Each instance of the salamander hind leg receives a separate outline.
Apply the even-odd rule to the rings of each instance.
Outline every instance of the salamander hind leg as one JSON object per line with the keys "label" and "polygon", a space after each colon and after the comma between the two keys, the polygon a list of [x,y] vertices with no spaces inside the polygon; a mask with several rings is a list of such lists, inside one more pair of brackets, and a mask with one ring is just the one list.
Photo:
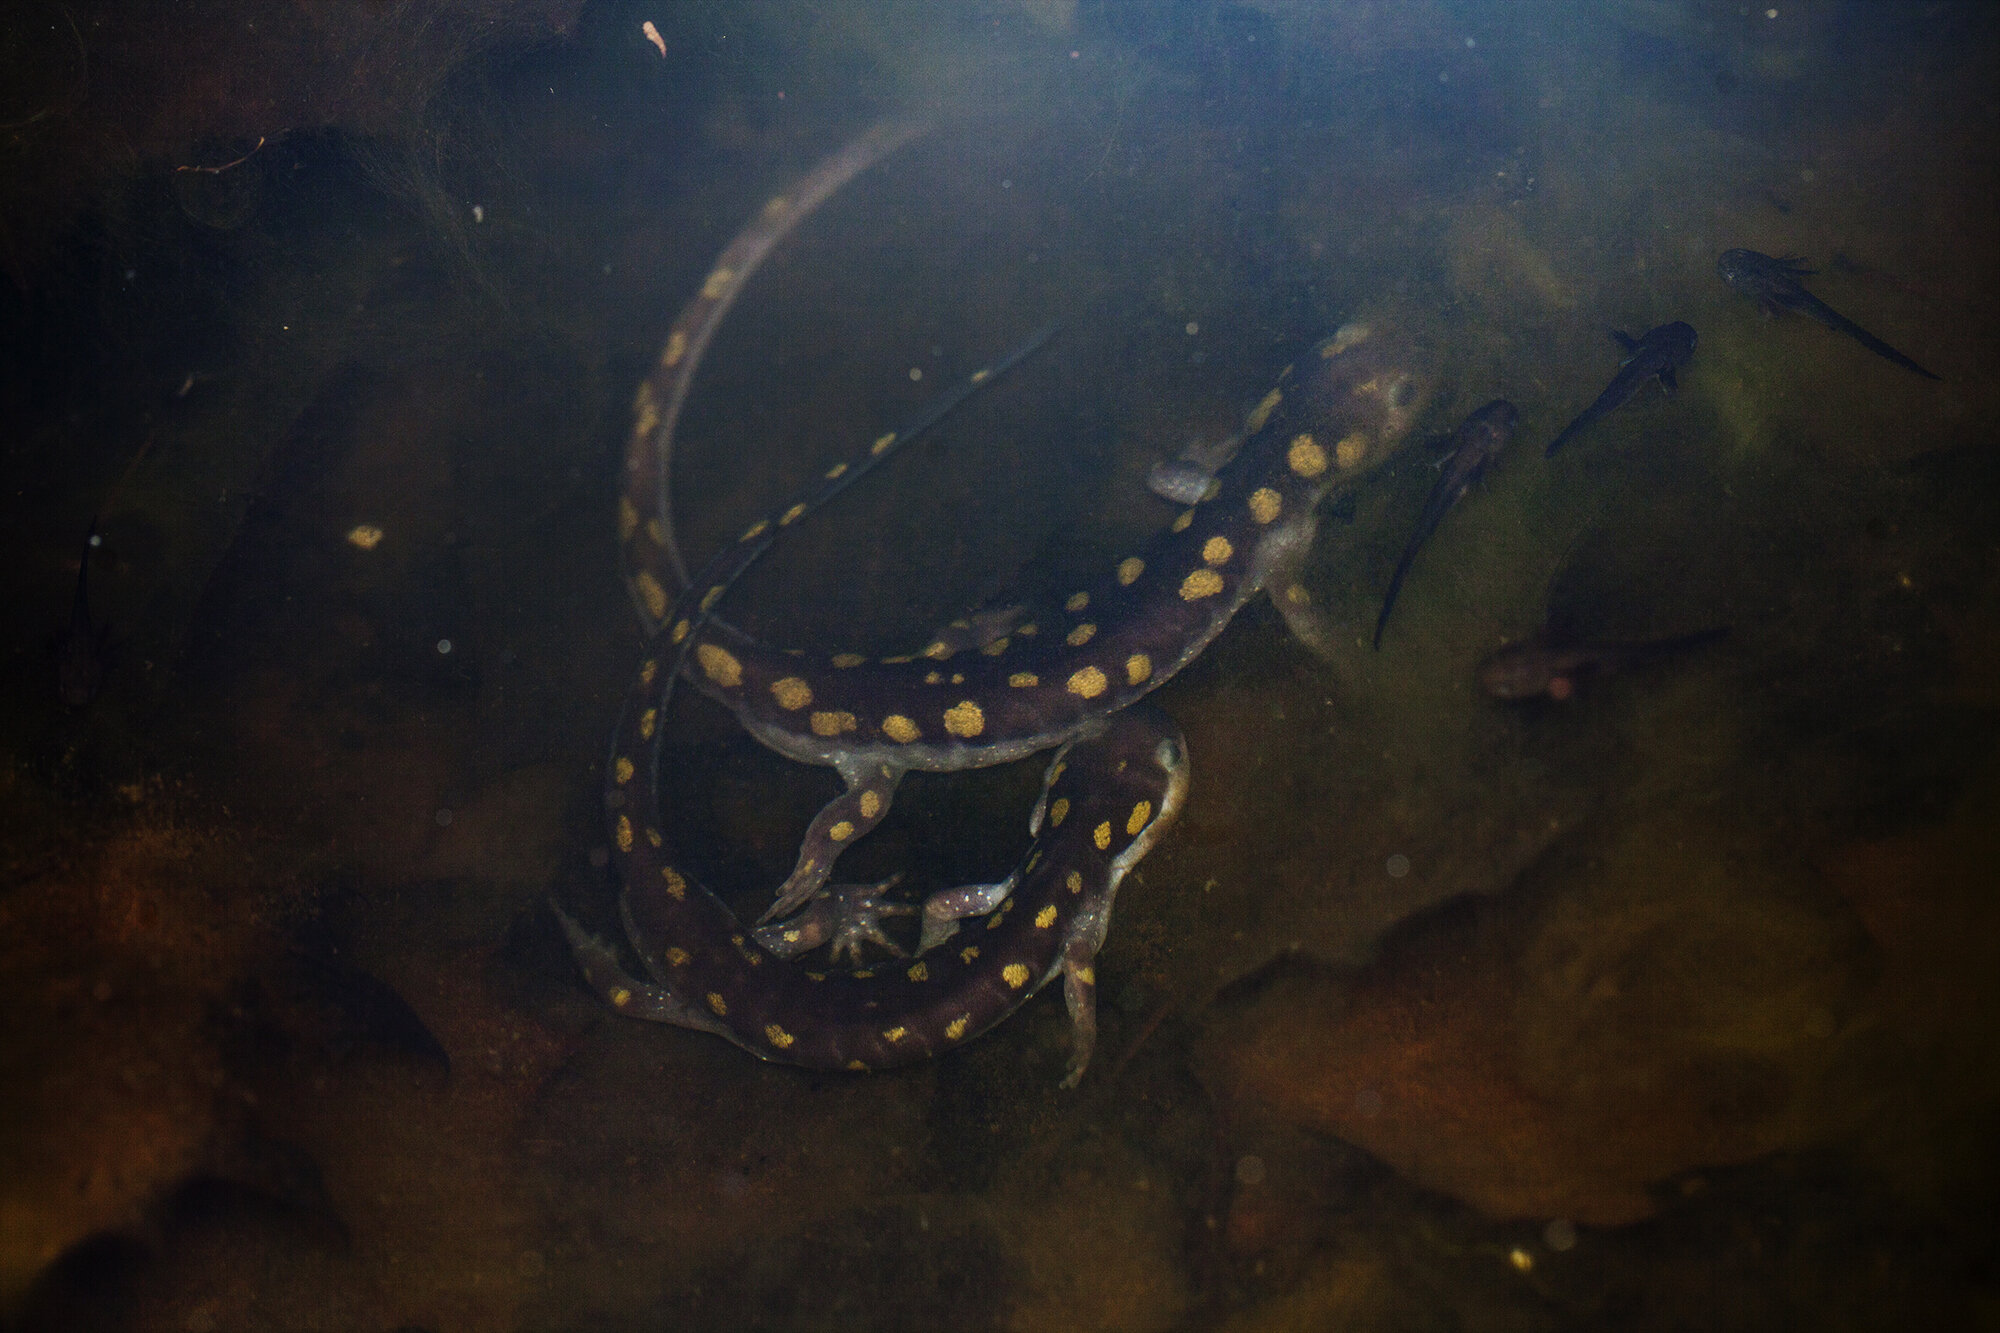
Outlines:
{"label": "salamander hind leg", "polygon": [[1064,949],[1061,965],[1066,1006],[1073,1025],[1072,1053],[1061,1086],[1072,1089],[1079,1084],[1094,1052],[1097,1033],[1095,1003],[1094,946],[1081,938],[1072,938]]}
{"label": "salamander hind leg", "polygon": [[759,918],[759,926],[791,916],[826,889],[837,857],[845,848],[874,829],[885,818],[902,773],[886,764],[870,763],[851,770],[845,765],[837,765],[849,789],[829,803],[817,815],[802,840],[798,860],[772,906]]}
{"label": "salamander hind leg", "polygon": [[874,884],[835,884],[821,891],[804,909],[792,917],[759,927],[753,932],[758,944],[781,958],[794,958],[826,943],[833,962],[846,960],[858,969],[863,963],[863,946],[871,944],[898,958],[907,952],[884,933],[881,927],[883,917],[914,914],[918,909],[911,904],[882,901],[882,896],[902,879],[901,873]]}

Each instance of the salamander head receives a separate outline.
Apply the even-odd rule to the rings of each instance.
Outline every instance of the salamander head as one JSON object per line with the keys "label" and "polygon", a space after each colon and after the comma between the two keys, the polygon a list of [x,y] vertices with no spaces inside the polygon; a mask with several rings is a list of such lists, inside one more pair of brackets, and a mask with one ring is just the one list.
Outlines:
{"label": "salamander head", "polygon": [[1412,426],[1429,401],[1434,376],[1429,358],[1408,341],[1367,323],[1350,323],[1322,341],[1300,365],[1298,382],[1287,394],[1296,398],[1305,420],[1325,417],[1329,430],[1338,427],[1339,433],[1331,442],[1330,483],[1346,483],[1373,469],[1395,453],[1409,437]]}

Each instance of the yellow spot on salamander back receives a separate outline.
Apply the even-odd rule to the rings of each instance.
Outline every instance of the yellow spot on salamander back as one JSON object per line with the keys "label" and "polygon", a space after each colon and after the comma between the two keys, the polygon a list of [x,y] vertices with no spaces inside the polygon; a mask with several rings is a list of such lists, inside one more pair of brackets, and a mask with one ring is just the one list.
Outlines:
{"label": "yellow spot on salamander back", "polygon": [[621,755],[614,760],[614,778],[617,783],[622,784],[629,782],[635,774],[635,766],[629,758]]}
{"label": "yellow spot on salamander back", "polygon": [[672,946],[666,950],[665,957],[671,966],[678,967],[686,967],[691,961],[691,956],[688,951],[677,946]]}
{"label": "yellow spot on salamander back", "polygon": [[671,632],[671,641],[674,645],[678,645],[684,641],[691,629],[691,621],[683,616],[674,626]]}
{"label": "yellow spot on salamander back", "polygon": [[671,333],[662,357],[662,365],[668,368],[675,367],[685,354],[688,342],[687,336],[683,331],[676,329]]}
{"label": "yellow spot on salamander back", "polygon": [[857,1058],[850,1058],[844,1067],[849,1072],[868,1072],[869,1068],[866,1063]]}
{"label": "yellow spot on salamander back", "polygon": [[1170,526],[1170,530],[1175,533],[1183,532],[1191,525],[1195,511],[1190,509],[1183,512],[1174,519]]}
{"label": "yellow spot on salamander back", "polygon": [[769,520],[760,518],[748,527],[740,537],[740,541],[752,541],[763,535],[770,528]]}
{"label": "yellow spot on salamander back", "polygon": [[634,585],[650,617],[656,621],[662,619],[668,606],[666,591],[650,571],[642,571],[634,577]]}
{"label": "yellow spot on salamander back", "polygon": [[854,835],[855,827],[851,821],[842,820],[835,823],[828,831],[829,837],[836,842],[843,842]]}
{"label": "yellow spot on salamander back", "polygon": [[978,736],[984,731],[985,723],[983,712],[976,702],[966,699],[943,713],[943,720],[946,731],[953,735],[968,739]]}
{"label": "yellow spot on salamander back", "polygon": [[768,1024],[764,1029],[765,1036],[772,1045],[779,1049],[786,1049],[794,1044],[795,1038],[777,1024]]}
{"label": "yellow spot on salamander back", "polygon": [[1126,825],[1128,835],[1136,836],[1146,825],[1152,817],[1152,804],[1147,800],[1138,801],[1131,812]]}
{"label": "yellow spot on salamander back", "polygon": [[883,719],[880,730],[893,741],[906,744],[920,739],[921,733],[916,724],[906,716],[898,714],[891,714]]}
{"label": "yellow spot on salamander back", "polygon": [[861,795],[858,805],[859,811],[863,818],[872,820],[878,816],[882,808],[882,801],[880,795],[872,790],[865,790]]}
{"label": "yellow spot on salamander back", "polygon": [[870,456],[879,456],[886,451],[895,443],[897,436],[895,432],[890,432],[877,438],[870,447]]}
{"label": "yellow spot on salamander back", "polygon": [[703,298],[713,300],[723,295],[734,281],[736,275],[733,270],[726,267],[720,267],[711,272],[704,284],[701,293]]}
{"label": "yellow spot on salamander back", "polygon": [[977,959],[980,952],[977,946],[969,946],[959,952],[962,963],[969,965]]}
{"label": "yellow spot on salamander back", "polygon": [[950,644],[942,640],[937,640],[926,646],[921,655],[929,659],[941,661],[946,660],[952,656],[955,650]]}
{"label": "yellow spot on salamander back", "polygon": [[946,1026],[945,1033],[947,1039],[955,1041],[963,1037],[969,1025],[969,1014],[958,1017]]}
{"label": "yellow spot on salamander back", "polygon": [[740,662],[728,651],[712,643],[704,642],[696,645],[696,654],[703,672],[712,681],[725,688],[735,688],[740,686],[742,681],[742,670]]}
{"label": "yellow spot on salamander back", "polygon": [[841,669],[850,669],[860,665],[867,660],[863,655],[854,653],[841,653],[833,656],[830,663],[835,667]]}
{"label": "yellow spot on salamander back", "polygon": [[1068,875],[1065,882],[1068,890],[1073,894],[1081,892],[1083,885],[1081,873],[1073,869]]}
{"label": "yellow spot on salamander back", "polygon": [[1227,563],[1233,555],[1233,546],[1227,538],[1219,534],[1210,537],[1203,546],[1202,555],[1205,562],[1213,567]]}
{"label": "yellow spot on salamander back", "polygon": [[1051,804],[1048,815],[1051,828],[1059,827],[1066,817],[1070,807],[1070,800],[1065,797],[1059,797]]}
{"label": "yellow spot on salamander back", "polygon": [[1081,646],[1088,641],[1095,635],[1096,627],[1093,623],[1085,622],[1074,627],[1066,637],[1066,642],[1071,646]]}
{"label": "yellow spot on salamander back", "polygon": [[1058,915],[1056,907],[1052,904],[1043,906],[1036,915],[1034,925],[1039,929],[1049,929],[1055,922]]}
{"label": "yellow spot on salamander back", "polygon": [[656,659],[648,659],[641,665],[640,678],[642,685],[650,687],[657,675],[658,663]]}
{"label": "yellow spot on salamander back", "polygon": [[1085,985],[1094,985],[1094,967],[1086,965],[1077,969],[1075,974],[1079,982]]}
{"label": "yellow spot on salamander back", "polygon": [[809,725],[815,735],[829,738],[856,730],[859,723],[852,712],[837,711],[816,711],[809,715]]}
{"label": "yellow spot on salamander back", "polygon": [[613,1006],[621,1009],[629,1005],[633,997],[633,993],[627,987],[619,986],[614,988],[609,992],[608,997]]}
{"label": "yellow spot on salamander back", "polygon": [[774,220],[783,215],[790,207],[790,199],[782,194],[771,198],[764,207],[763,214],[765,218]]}
{"label": "yellow spot on salamander back", "polygon": [[1033,672],[1018,672],[1011,675],[1008,680],[1009,685],[1014,688],[1032,688],[1038,686],[1040,678]]}
{"label": "yellow spot on salamander back", "polygon": [[1103,693],[1107,687],[1108,682],[1103,672],[1097,666],[1087,666],[1073,673],[1066,684],[1066,689],[1071,693],[1085,699],[1092,699]]}
{"label": "yellow spot on salamander back", "polygon": [[1029,978],[1030,970],[1023,964],[1017,962],[1009,964],[1002,969],[1001,975],[1004,982],[1012,989],[1021,989]]}
{"label": "yellow spot on salamander back", "polygon": [[1287,453],[1287,463],[1294,473],[1305,478],[1317,477],[1326,471],[1327,459],[1324,449],[1316,443],[1311,435],[1302,433],[1292,440]]}
{"label": "yellow spot on salamander back", "polygon": [[668,895],[678,901],[686,900],[687,881],[677,870],[670,866],[662,868],[662,876]]}
{"label": "yellow spot on salamander back", "polygon": [[[621,496],[618,505],[618,526],[619,540],[622,544],[629,539],[638,526],[639,518],[638,512],[628,496]],[[349,535],[349,541],[363,549],[372,549],[374,543],[365,544],[356,540],[352,532]],[[378,534],[376,542],[380,539]]]}
{"label": "yellow spot on salamander back", "polygon": [[1010,644],[1009,636],[1001,636],[981,646],[979,652],[990,657],[996,657],[1005,653]]}
{"label": "yellow spot on salamander back", "polygon": [[648,827],[645,832],[646,839],[650,846],[658,848],[663,847],[663,837],[657,828]]}
{"label": "yellow spot on salamander back", "polygon": [[835,480],[844,475],[848,470],[848,463],[842,462],[836,464],[823,474],[825,480]]}
{"label": "yellow spot on salamander back", "polygon": [[719,993],[709,992],[706,997],[707,1002],[712,1011],[719,1017],[726,1016],[728,1012],[728,1007],[725,1000]]}
{"label": "yellow spot on salamander back", "polygon": [[1246,429],[1250,435],[1262,430],[1272,414],[1281,405],[1283,398],[1281,390],[1273,388],[1257,405],[1246,418]]}
{"label": "yellow spot on salamander back", "polygon": [[892,1044],[900,1042],[907,1037],[908,1031],[906,1027],[899,1025],[882,1031],[882,1037]]}
{"label": "yellow spot on salamander back", "polygon": [[639,724],[639,729],[642,738],[649,739],[653,736],[657,726],[658,712],[657,708],[648,708],[641,713]]}
{"label": "yellow spot on salamander back", "polygon": [[1369,452],[1367,436],[1363,433],[1358,431],[1347,435],[1337,443],[1335,450],[1335,461],[1341,470],[1351,470],[1366,461]]}
{"label": "yellow spot on salamander back", "polygon": [[920,961],[908,968],[906,974],[908,980],[912,982],[922,982],[928,980],[929,976],[927,965]]}
{"label": "yellow spot on salamander back", "polygon": [[666,529],[660,518],[656,516],[648,519],[645,525],[645,529],[649,538],[656,546],[665,547],[667,543]]}
{"label": "yellow spot on salamander back", "polygon": [[1109,820],[1100,823],[1093,831],[1093,843],[1100,850],[1107,850],[1110,844],[1112,832]]}
{"label": "yellow spot on salamander back", "polygon": [[795,522],[807,512],[808,507],[804,502],[793,504],[779,519],[780,526],[788,526]]}
{"label": "yellow spot on salamander back", "polygon": [[1208,597],[1219,593],[1224,585],[1221,575],[1211,569],[1203,568],[1194,571],[1187,575],[1182,584],[1179,591],[1183,600],[1192,601]]}
{"label": "yellow spot on salamander back", "polygon": [[1120,563],[1117,569],[1117,579],[1121,586],[1130,586],[1144,573],[1145,561],[1138,557],[1128,557]]}
{"label": "yellow spot on salamander back", "polygon": [[634,842],[633,827],[630,818],[624,815],[620,815],[615,826],[615,840],[620,851],[626,853],[631,852]]}
{"label": "yellow spot on salamander back", "polygon": [[650,436],[659,424],[660,419],[657,400],[651,381],[642,382],[635,396],[635,431],[638,437],[643,438]]}
{"label": "yellow spot on salamander back", "polygon": [[1088,592],[1080,591],[1071,595],[1065,602],[1065,610],[1072,613],[1080,612],[1088,606],[1090,600]]}
{"label": "yellow spot on salamander back", "polygon": [[1269,487],[1260,487],[1251,494],[1248,501],[1249,510],[1254,521],[1261,525],[1268,524],[1276,519],[1282,511],[1282,499],[1277,491]]}
{"label": "yellow spot on salamander back", "polygon": [[771,694],[782,709],[792,712],[805,707],[813,701],[813,694],[807,683],[802,678],[788,676],[773,682],[770,687]]}
{"label": "yellow spot on salamander back", "polygon": [[1145,683],[1151,676],[1153,668],[1149,655],[1142,653],[1136,653],[1128,657],[1125,665],[1129,685],[1135,686]]}
{"label": "yellow spot on salamander back", "polygon": [[719,584],[710,587],[704,595],[700,604],[700,609],[703,614],[710,612],[719,601],[727,589],[725,585]]}

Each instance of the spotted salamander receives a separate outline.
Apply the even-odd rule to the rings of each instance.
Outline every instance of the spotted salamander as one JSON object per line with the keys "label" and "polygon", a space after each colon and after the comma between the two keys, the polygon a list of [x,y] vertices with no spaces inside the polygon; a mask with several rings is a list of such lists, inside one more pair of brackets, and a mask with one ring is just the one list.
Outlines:
{"label": "spotted salamander", "polygon": [[[1175,480],[1188,503],[1152,542],[1070,595],[1050,624],[1010,623],[974,648],[942,636],[915,652],[872,659],[857,653],[805,654],[764,645],[712,616],[729,583],[778,532],[806,515],[855,469],[899,446],[895,433],[877,439],[863,458],[827,471],[820,490],[751,525],[694,580],[683,578],[666,503],[673,427],[704,345],[757,261],[820,200],[915,131],[897,124],[872,131],[768,206],[731,245],[674,327],[658,366],[639,391],[619,522],[628,580],[644,620],[662,636],[620,723],[608,798],[625,882],[625,929],[654,982],[633,983],[607,948],[571,926],[576,953],[592,983],[621,1011],[721,1033],[762,1056],[823,1067],[870,1068],[934,1053],[989,1026],[1060,969],[1078,1031],[1072,1083],[1089,1057],[1089,969],[1118,881],[1165,827],[1186,779],[1183,749],[1169,722],[1133,704],[1192,660],[1257,591],[1287,587],[1312,542],[1320,500],[1388,457],[1407,435],[1421,397],[1416,357],[1396,340],[1356,324],[1323,341],[1249,413],[1240,448],[1197,481]],[[659,709],[677,677],[730,707],[753,736],[783,755],[836,768],[848,788],[816,816],[768,922],[820,896],[840,851],[881,822],[904,772],[969,770],[1069,746],[1051,766],[1029,859],[1003,884],[934,897],[925,912],[948,920],[985,912],[996,947],[929,948],[895,973],[834,974],[781,963],[782,927],[751,933],[672,861],[656,821]],[[1000,949],[1011,913],[1036,932]],[[1279,598],[1290,619],[1300,599]]]}

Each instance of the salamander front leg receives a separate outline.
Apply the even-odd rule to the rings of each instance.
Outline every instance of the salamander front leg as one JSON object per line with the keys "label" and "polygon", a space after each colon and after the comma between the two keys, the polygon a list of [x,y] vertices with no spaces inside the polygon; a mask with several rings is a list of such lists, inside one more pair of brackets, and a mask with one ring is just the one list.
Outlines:
{"label": "salamander front leg", "polygon": [[783,921],[758,927],[753,933],[759,944],[779,957],[792,958],[828,943],[831,960],[839,964],[844,958],[857,968],[863,964],[863,945],[874,944],[896,958],[906,953],[880,929],[882,917],[914,914],[918,909],[912,904],[881,902],[882,896],[903,878],[900,873],[874,884],[833,884],[821,892],[801,912]]}
{"label": "salamander front leg", "polygon": [[759,919],[759,926],[794,915],[826,887],[839,854],[849,845],[875,828],[886,815],[904,770],[876,761],[858,765],[836,764],[836,768],[848,785],[847,791],[827,804],[814,820],[803,839],[795,868],[781,889],[775,902]]}

